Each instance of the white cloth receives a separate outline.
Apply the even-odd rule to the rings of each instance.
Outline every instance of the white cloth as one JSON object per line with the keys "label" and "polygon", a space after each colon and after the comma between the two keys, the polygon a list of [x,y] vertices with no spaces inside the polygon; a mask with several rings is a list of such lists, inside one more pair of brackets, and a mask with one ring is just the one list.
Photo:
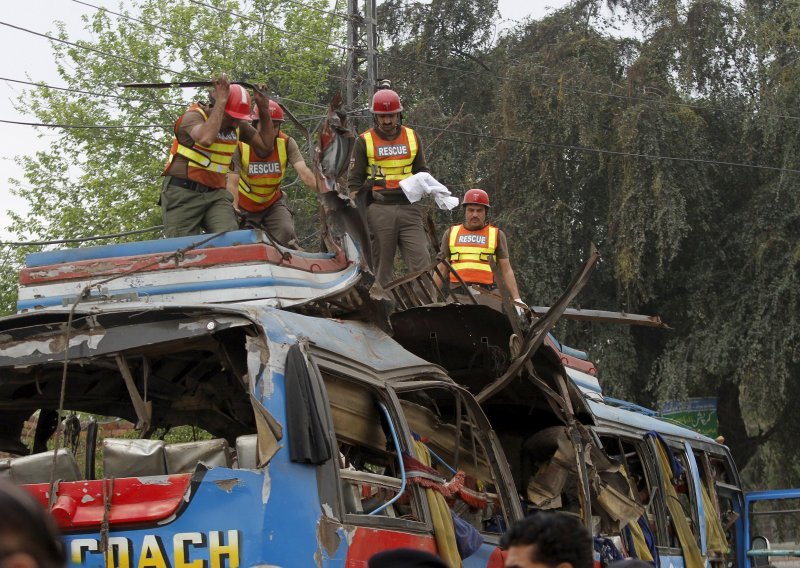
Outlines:
{"label": "white cloth", "polygon": [[424,195],[429,194],[433,196],[439,208],[450,210],[458,206],[459,202],[458,198],[451,195],[450,191],[427,172],[420,172],[400,181],[400,186],[404,193],[411,203],[419,201]]}

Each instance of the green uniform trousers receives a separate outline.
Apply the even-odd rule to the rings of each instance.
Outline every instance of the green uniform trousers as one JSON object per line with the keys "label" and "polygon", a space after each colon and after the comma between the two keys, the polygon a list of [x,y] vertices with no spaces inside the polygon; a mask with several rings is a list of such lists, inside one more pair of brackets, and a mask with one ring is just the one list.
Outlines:
{"label": "green uniform trousers", "polygon": [[398,248],[409,271],[414,272],[424,269],[431,264],[428,239],[423,220],[424,208],[418,204],[386,204],[374,202],[367,208],[367,218],[371,235],[373,258],[375,263],[376,279],[381,285],[385,285],[393,280],[395,254]]}
{"label": "green uniform trousers", "polygon": [[167,177],[162,187],[161,202],[165,237],[174,237],[194,235],[204,233],[215,233],[238,230],[239,226],[233,206],[233,196],[225,189],[213,189],[201,191],[168,184],[171,178]]}

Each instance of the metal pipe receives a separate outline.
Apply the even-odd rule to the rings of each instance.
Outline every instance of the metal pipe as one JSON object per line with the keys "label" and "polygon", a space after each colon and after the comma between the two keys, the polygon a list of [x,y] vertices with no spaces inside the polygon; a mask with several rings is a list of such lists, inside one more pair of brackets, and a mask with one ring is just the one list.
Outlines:
{"label": "metal pipe", "polygon": [[407,482],[405,468],[403,463],[402,456],[395,427],[392,421],[387,408],[382,402],[377,402],[382,411],[387,421],[391,433],[394,446],[397,453],[401,476],[401,487],[394,497],[368,514],[368,516],[375,515],[385,509],[399,499],[405,490]]}

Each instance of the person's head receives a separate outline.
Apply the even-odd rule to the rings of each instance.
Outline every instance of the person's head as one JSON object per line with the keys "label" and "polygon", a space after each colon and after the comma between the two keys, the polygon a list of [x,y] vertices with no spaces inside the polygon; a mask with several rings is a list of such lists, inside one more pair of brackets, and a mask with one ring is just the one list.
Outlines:
{"label": "person's head", "polygon": [[488,195],[483,189],[471,189],[466,192],[462,204],[464,211],[464,226],[469,230],[480,230],[485,226],[489,208],[490,208]]}
{"label": "person's head", "polygon": [[237,127],[242,120],[249,120],[251,115],[251,99],[247,90],[240,85],[234,84],[229,86],[229,96],[225,106],[222,127],[224,129]]}
{"label": "person's head", "polygon": [[537,513],[514,524],[504,535],[501,544],[507,551],[505,568],[593,568],[593,542],[591,536],[578,518],[561,513]]}
{"label": "person's head", "polygon": [[[277,137],[280,131],[281,126],[285,119],[283,110],[279,104],[270,98],[269,103],[269,112],[273,125],[275,136]],[[257,127],[260,120],[259,110],[257,107],[253,109],[250,119],[254,127]]]}
{"label": "person's head", "polygon": [[384,135],[393,136],[396,132],[401,121],[403,108],[399,95],[394,91],[387,88],[376,91],[373,96],[371,109],[377,129]]}
{"label": "person's head", "polygon": [[5,481],[0,481],[0,568],[61,568],[67,565],[64,547],[54,521],[46,511],[33,497],[23,490]]}
{"label": "person's head", "polygon": [[368,560],[368,568],[448,568],[442,559],[430,553],[414,549],[403,548],[384,551],[377,553]]}

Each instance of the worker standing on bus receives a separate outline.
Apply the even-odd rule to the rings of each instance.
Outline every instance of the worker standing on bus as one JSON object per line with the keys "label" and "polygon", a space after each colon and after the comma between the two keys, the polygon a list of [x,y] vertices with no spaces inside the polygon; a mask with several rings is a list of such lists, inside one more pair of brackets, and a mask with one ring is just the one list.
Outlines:
{"label": "worker standing on bus", "polygon": [[424,227],[424,208],[418,203],[412,204],[400,188],[400,181],[420,172],[428,172],[420,139],[416,132],[401,124],[403,107],[397,93],[389,88],[377,90],[372,99],[371,109],[375,126],[358,136],[354,146],[352,163],[348,179],[348,189],[352,196],[364,187],[371,191],[372,201],[367,210],[367,220],[370,232],[377,281],[383,286],[392,280],[395,254],[398,248],[407,267],[412,273],[427,267],[431,263],[427,234]]}
{"label": "worker standing on bus", "polygon": [[[281,126],[284,121],[284,113],[277,101],[269,100],[269,113],[274,133],[274,146],[271,154],[262,158],[255,154],[248,143],[240,141],[237,151],[233,158],[233,173],[228,176],[228,191],[232,194],[235,208],[242,218],[242,224],[245,228],[262,229],[278,242],[292,248],[298,248],[293,217],[286,204],[286,199],[281,189],[281,183],[285,176],[287,165],[292,165],[303,184],[317,192],[322,182],[318,184],[313,173],[304,160],[297,143],[294,139],[281,131]],[[260,121],[258,114],[253,114],[253,125],[257,126]]]}
{"label": "worker standing on bus", "polygon": [[[231,85],[224,74],[214,80],[213,100],[210,107],[195,102],[175,123],[174,136],[167,165],[164,171],[160,203],[162,208],[165,236],[172,237],[199,234],[203,232],[221,232],[239,229],[230,194],[226,189],[226,175],[230,168],[231,160],[240,139],[249,143],[258,155],[264,157],[272,153],[274,136],[271,120],[264,120],[258,131],[244,121],[249,120],[252,113],[250,95],[242,85]],[[269,117],[268,98],[257,90],[254,95],[258,111],[262,117]]]}
{"label": "worker standing on bus", "polygon": [[[521,300],[514,272],[511,266],[506,236],[503,231],[489,223],[487,219],[490,206],[488,193],[481,189],[470,189],[466,193],[462,202],[464,213],[464,223],[450,227],[443,235],[440,247],[441,255],[449,260],[451,267],[466,284],[488,291],[495,290],[497,286],[490,264],[490,259],[494,259],[497,263],[508,291],[518,307],[526,306]],[[439,270],[446,278],[449,274],[449,283],[451,287],[457,287],[461,285],[455,274],[449,273],[446,263],[439,263]]]}

